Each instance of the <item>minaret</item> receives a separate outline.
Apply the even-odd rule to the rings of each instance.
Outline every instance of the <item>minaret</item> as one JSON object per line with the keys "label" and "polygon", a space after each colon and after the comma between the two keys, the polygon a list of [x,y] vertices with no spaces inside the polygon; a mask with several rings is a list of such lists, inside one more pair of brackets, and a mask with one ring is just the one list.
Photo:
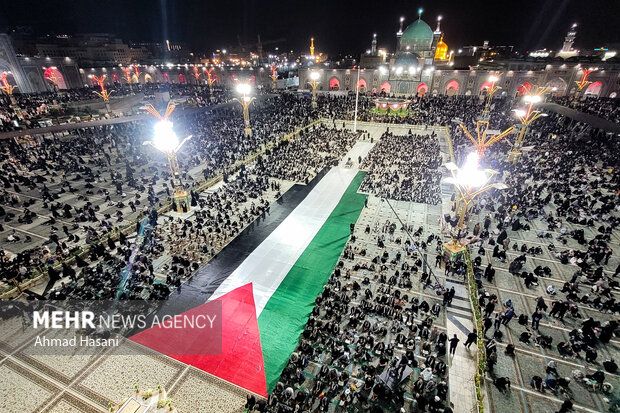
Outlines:
{"label": "minaret", "polygon": [[562,49],[560,50],[563,52],[571,52],[573,51],[573,47],[572,47],[576,37],[577,31],[576,33],[577,23],[573,23],[570,29],[565,38]]}
{"label": "minaret", "polygon": [[371,55],[373,55],[373,56],[377,54],[377,41],[376,39],[377,35],[378,34],[374,33],[371,47]]}
{"label": "minaret", "polygon": [[436,28],[434,33],[436,34],[440,34],[441,32],[440,23],[442,19],[442,17],[440,14],[437,18],[437,28]]}
{"label": "minaret", "polygon": [[396,35],[397,37],[397,50],[400,49],[400,40],[402,36],[403,32],[403,24],[405,17],[400,17],[400,26],[399,30]]}
{"label": "minaret", "polygon": [[310,49],[311,57],[314,57],[314,38],[311,38],[311,42]]}

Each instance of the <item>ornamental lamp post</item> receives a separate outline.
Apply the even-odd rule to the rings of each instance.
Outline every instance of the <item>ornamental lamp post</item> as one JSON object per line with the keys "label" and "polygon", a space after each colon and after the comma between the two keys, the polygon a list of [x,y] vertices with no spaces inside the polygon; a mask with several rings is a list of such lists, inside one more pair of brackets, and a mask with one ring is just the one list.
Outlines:
{"label": "ornamental lamp post", "polygon": [[252,136],[252,132],[250,124],[249,111],[249,106],[255,98],[248,95],[251,93],[251,86],[247,83],[241,83],[237,85],[236,90],[241,96],[241,98],[236,98],[234,99],[242,105],[243,109],[243,117],[245,125],[245,133],[247,137]]}
{"label": "ornamental lamp post", "polygon": [[316,71],[311,71],[310,75],[309,76],[311,80],[309,84],[312,88],[312,107],[315,108],[317,107],[316,94],[316,89],[319,84],[318,80],[320,77],[320,73]]}
{"label": "ornamental lamp post", "polygon": [[514,110],[515,114],[521,122],[520,128],[520,132],[511,152],[509,154],[508,160],[514,162],[520,157],[521,153],[522,144],[528,130],[530,124],[541,117],[547,116],[547,114],[532,109],[533,105],[542,101],[542,97],[539,95],[528,95],[524,97],[524,101],[529,104],[527,110],[519,109]]}
{"label": "ornamental lamp post", "polygon": [[183,185],[177,158],[177,153],[188,140],[192,138],[192,134],[180,141],[173,129],[173,123],[168,119],[175,107],[173,103],[169,102],[164,116],[161,116],[152,105],[147,105],[147,111],[159,120],[154,127],[154,131],[153,140],[144,142],[144,145],[150,145],[166,155],[168,159],[169,169],[171,174],[174,193],[174,201],[177,212],[184,213],[189,212],[191,203],[190,204],[189,194]]}
{"label": "ornamental lamp post", "polygon": [[443,245],[443,250],[448,253],[451,260],[464,252],[466,248],[460,241],[462,231],[467,228],[468,219],[466,220],[467,212],[469,206],[477,196],[491,189],[497,189],[502,190],[508,187],[503,183],[490,183],[491,179],[497,172],[490,169],[482,170],[478,169],[478,157],[476,153],[470,153],[467,158],[465,164],[460,168],[451,161],[444,166],[451,172],[451,177],[446,178],[444,182],[454,185],[459,194],[459,198],[456,205],[456,213],[460,216],[455,230],[451,234],[451,241]]}
{"label": "ornamental lamp post", "polygon": [[491,86],[487,88],[487,98],[484,110],[483,111],[483,117],[489,117],[490,107],[493,96],[497,90],[501,89],[501,87],[496,85],[496,84],[503,73],[491,75],[488,79],[488,81],[491,82]]}

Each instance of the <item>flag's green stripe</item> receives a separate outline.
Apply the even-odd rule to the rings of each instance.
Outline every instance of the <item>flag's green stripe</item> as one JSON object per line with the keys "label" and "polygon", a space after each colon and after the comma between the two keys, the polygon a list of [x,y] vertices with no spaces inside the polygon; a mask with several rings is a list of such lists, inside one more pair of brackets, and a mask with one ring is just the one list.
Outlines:
{"label": "flag's green stripe", "polygon": [[315,299],[328,279],[350,235],[350,224],[356,222],[363,208],[366,196],[356,193],[366,173],[360,171],[354,178],[337,205],[312,241],[302,254],[269,300],[258,319],[268,390],[272,391],[290,355],[294,350],[312,309]]}

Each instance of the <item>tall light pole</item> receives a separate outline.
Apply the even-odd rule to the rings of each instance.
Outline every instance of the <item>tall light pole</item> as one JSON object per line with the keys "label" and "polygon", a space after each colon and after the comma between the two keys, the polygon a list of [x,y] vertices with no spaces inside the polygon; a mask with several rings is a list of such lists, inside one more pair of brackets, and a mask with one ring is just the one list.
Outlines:
{"label": "tall light pole", "polygon": [[249,106],[255,98],[249,96],[251,90],[251,86],[247,83],[239,83],[236,88],[237,92],[242,96],[238,99],[236,98],[234,99],[242,105],[243,109],[243,115],[245,126],[245,132],[246,136],[251,136],[252,132],[250,124],[249,111]]}
{"label": "tall light pole", "polygon": [[462,230],[466,228],[468,221],[466,218],[468,207],[478,195],[486,192],[491,189],[504,189],[508,187],[503,183],[490,183],[491,179],[497,172],[489,169],[485,170],[478,169],[478,157],[476,153],[471,153],[468,156],[464,165],[460,168],[451,162],[444,165],[450,172],[452,176],[445,179],[444,182],[454,185],[459,195],[456,209],[459,219],[455,231],[451,233],[452,239],[449,243],[443,244],[443,250],[449,252],[451,259],[465,251],[466,247],[461,244],[460,240]]}
{"label": "tall light pole", "polygon": [[491,82],[491,86],[487,88],[487,98],[484,110],[483,111],[483,116],[488,117],[493,96],[497,90],[501,89],[501,87],[496,85],[496,84],[503,73],[494,74],[489,77],[488,81]]}
{"label": "tall light pole", "polygon": [[510,134],[516,129],[512,126],[502,132],[502,131],[489,129],[489,121],[480,119],[476,121],[476,138],[474,138],[460,119],[454,119],[453,122],[457,123],[473,144],[476,149],[478,156],[478,162],[481,160],[486,149],[506,136]]}
{"label": "tall light pole", "polygon": [[16,100],[15,99],[13,95],[14,90],[16,86],[11,85],[8,81],[6,72],[3,72],[0,76],[0,84],[1,84],[0,88],[3,92],[9,96],[11,103],[13,106],[17,106]]}
{"label": "tall light pole", "polygon": [[174,189],[174,199],[177,212],[185,213],[189,211],[191,205],[188,192],[185,189],[182,182],[180,171],[176,154],[181,148],[193,135],[189,135],[180,142],[176,134],[173,129],[173,123],[167,119],[176,107],[173,103],[169,101],[164,116],[161,116],[151,104],[147,105],[147,111],[159,120],[154,127],[154,135],[153,140],[144,142],[144,145],[150,145],[162,152],[167,156]]}
{"label": "tall light pole", "polygon": [[358,64],[357,71],[356,94],[355,102],[354,123],[354,132],[357,132],[357,126],[358,110],[359,90],[360,70],[360,68]]}
{"label": "tall light pole", "polygon": [[104,75],[100,77],[94,76],[92,76],[92,78],[99,86],[101,90],[100,92],[96,91],[93,92],[96,94],[104,100],[106,108],[106,113],[111,113],[111,110],[109,102],[109,98],[111,94],[112,93],[107,90],[106,90],[104,82],[107,76],[105,75]]}
{"label": "tall light pole", "polygon": [[311,71],[309,76],[311,80],[309,84],[312,88],[312,107],[315,108],[317,107],[316,94],[316,90],[317,86],[321,83],[317,80],[320,78],[320,73],[316,71]]}
{"label": "tall light pole", "polygon": [[587,69],[583,68],[579,68],[579,69],[582,73],[581,79],[579,81],[575,81],[578,87],[578,93],[581,94],[582,90],[592,82],[587,80],[588,76],[593,72],[598,70],[598,68],[595,68],[591,67]]}
{"label": "tall light pole", "polygon": [[534,86],[526,90],[526,94],[523,99],[526,104],[528,105],[526,110],[520,109],[515,110],[515,114],[519,119],[521,123],[520,132],[511,152],[509,153],[508,160],[514,162],[518,159],[521,154],[520,150],[530,124],[541,117],[548,116],[540,111],[533,110],[533,106],[543,100],[542,96],[550,90],[552,89],[548,87],[542,88]]}
{"label": "tall light pole", "polygon": [[277,78],[278,80],[277,66],[272,66],[270,67],[272,74],[269,76],[272,80],[272,90],[275,92],[277,89]]}
{"label": "tall light pole", "polygon": [[210,93],[210,99],[213,103],[214,99],[213,90],[213,85],[215,81],[215,77],[216,76],[212,75],[213,67],[204,70],[207,74],[207,82],[209,87]]}

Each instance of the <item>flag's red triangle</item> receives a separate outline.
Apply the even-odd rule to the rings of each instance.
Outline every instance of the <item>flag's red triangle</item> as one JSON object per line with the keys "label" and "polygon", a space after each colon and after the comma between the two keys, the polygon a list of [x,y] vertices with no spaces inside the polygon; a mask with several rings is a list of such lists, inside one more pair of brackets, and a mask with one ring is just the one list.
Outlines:
{"label": "flag's red triangle", "polygon": [[214,340],[213,329],[191,328],[181,331],[160,325],[145,330],[131,337],[130,339],[185,363],[189,364],[248,390],[266,397],[267,393],[263,356],[253,294],[252,284],[248,283],[214,300],[181,314],[181,316],[191,316],[216,313],[221,304],[221,353],[214,351],[215,344],[219,345],[219,339]]}

